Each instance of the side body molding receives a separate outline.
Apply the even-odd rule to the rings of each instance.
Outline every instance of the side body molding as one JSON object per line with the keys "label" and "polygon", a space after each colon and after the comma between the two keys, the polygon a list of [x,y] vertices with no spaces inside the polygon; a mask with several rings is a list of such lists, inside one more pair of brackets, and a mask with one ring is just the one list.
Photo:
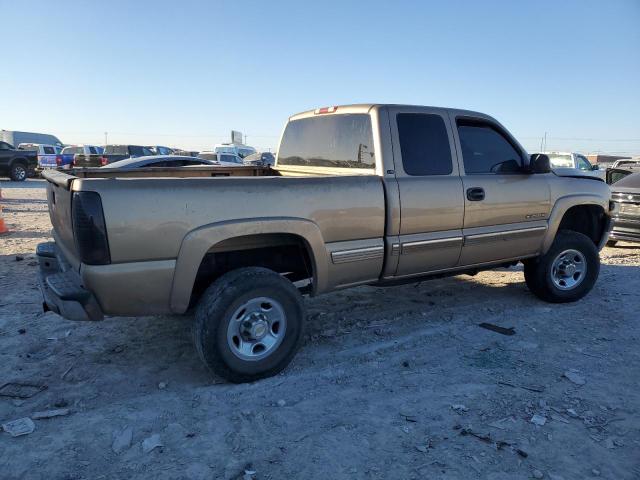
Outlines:
{"label": "side body molding", "polygon": [[608,214],[608,204],[603,201],[602,196],[582,193],[564,196],[556,200],[556,201],[549,217],[547,234],[544,239],[541,253],[545,254],[549,249],[554,240],[563,217],[566,212],[572,207],[582,205],[594,205],[602,207],[604,212]]}
{"label": "side body molding", "polygon": [[301,237],[307,244],[313,265],[313,277],[314,293],[325,291],[328,279],[328,259],[323,236],[318,226],[313,222],[304,218],[288,217],[272,217],[270,218],[254,218],[217,222],[200,227],[188,233],[184,238],[181,244],[177,259],[171,292],[170,309],[176,313],[184,313],[188,308],[193,287],[199,266],[207,251],[217,244],[225,240],[240,236],[266,234],[292,234]]}

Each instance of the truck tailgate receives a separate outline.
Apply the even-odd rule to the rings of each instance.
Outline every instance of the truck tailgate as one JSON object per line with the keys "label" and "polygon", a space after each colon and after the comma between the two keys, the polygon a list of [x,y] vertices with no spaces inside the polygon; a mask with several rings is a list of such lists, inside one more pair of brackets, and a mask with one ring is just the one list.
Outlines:
{"label": "truck tailgate", "polygon": [[76,254],[72,227],[71,206],[72,198],[71,183],[74,178],[64,173],[58,171],[51,170],[44,172],[44,176],[47,181],[47,197],[50,219],[54,229],[54,235],[58,244],[63,250],[68,257],[67,259],[74,268],[78,267],[79,263]]}

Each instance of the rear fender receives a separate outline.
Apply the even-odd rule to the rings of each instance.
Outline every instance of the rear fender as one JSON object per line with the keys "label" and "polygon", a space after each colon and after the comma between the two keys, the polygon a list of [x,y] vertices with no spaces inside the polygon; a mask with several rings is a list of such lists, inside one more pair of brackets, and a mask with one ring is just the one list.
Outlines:
{"label": "rear fender", "polygon": [[177,313],[184,313],[188,308],[197,272],[204,256],[212,247],[223,241],[242,236],[264,234],[291,234],[296,235],[304,239],[308,247],[313,267],[313,284],[314,292],[320,292],[327,289],[328,275],[328,258],[323,238],[319,227],[313,222],[306,219],[291,217],[275,217],[271,218],[257,218],[219,222],[203,226],[188,233],[183,240],[177,258],[171,293],[170,308]]}

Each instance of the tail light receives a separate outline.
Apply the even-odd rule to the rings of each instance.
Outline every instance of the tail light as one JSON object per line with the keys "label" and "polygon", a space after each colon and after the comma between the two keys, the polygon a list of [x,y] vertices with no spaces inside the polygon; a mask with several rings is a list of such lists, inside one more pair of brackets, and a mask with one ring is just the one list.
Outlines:
{"label": "tail light", "polygon": [[104,166],[108,164],[108,160],[106,156],[101,156],[100,159],[101,166]]}
{"label": "tail light", "polygon": [[73,229],[75,246],[81,262],[90,265],[103,265],[110,264],[110,256],[108,240],[101,199],[98,193],[94,192],[74,192],[72,199],[72,225]]}
{"label": "tail light", "polygon": [[56,164],[57,166],[61,166],[62,164],[62,160],[61,155],[56,155],[56,160],[55,158]]}
{"label": "tail light", "polygon": [[314,112],[314,114],[323,114],[334,113],[337,109],[339,107],[335,106],[331,106],[333,107],[325,107],[317,109]]}

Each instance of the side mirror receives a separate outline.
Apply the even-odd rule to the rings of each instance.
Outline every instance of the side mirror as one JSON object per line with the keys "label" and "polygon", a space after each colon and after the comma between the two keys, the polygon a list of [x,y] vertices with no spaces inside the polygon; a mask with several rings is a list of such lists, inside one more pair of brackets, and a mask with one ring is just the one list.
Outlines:
{"label": "side mirror", "polygon": [[551,171],[550,158],[545,154],[533,154],[530,158],[530,169],[531,173],[538,174],[550,173]]}
{"label": "side mirror", "polygon": [[594,166],[593,164],[591,170],[595,171],[600,169],[599,166],[600,165],[595,164]]}

